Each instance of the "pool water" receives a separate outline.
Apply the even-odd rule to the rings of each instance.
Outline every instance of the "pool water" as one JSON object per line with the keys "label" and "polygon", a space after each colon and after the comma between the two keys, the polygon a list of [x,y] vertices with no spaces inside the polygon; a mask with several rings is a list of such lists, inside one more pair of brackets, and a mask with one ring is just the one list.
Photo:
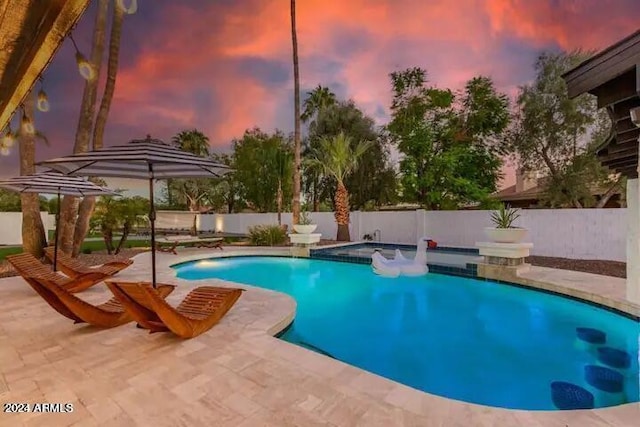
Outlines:
{"label": "pool water", "polygon": [[[281,338],[423,391],[458,400],[498,407],[534,410],[556,410],[551,394],[551,383],[555,381],[570,382],[593,393],[595,408],[639,401],[638,370],[638,340],[640,325],[636,321],[584,303],[544,293],[498,283],[430,273],[421,277],[384,278],[373,274],[370,266],[321,260],[254,256],[211,259],[176,265],[177,276],[189,280],[217,278],[283,292],[293,297],[298,303],[295,321]],[[606,333],[606,346],[626,351],[631,357],[630,367],[616,370],[623,375],[623,391],[615,393],[600,391],[585,380],[585,365],[599,365],[597,347],[576,338],[577,327],[595,328]]]}

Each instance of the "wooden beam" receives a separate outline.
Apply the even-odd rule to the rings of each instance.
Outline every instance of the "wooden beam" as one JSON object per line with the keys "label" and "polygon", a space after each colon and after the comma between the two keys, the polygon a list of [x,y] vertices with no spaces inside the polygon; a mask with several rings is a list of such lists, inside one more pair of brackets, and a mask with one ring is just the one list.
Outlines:
{"label": "wooden beam", "polygon": [[634,64],[632,69],[626,72],[620,76],[603,84],[590,92],[597,96],[597,102],[598,108],[603,108],[612,104],[638,97],[638,91],[636,85],[636,78],[637,70]]}
{"label": "wooden beam", "polygon": [[637,163],[638,159],[637,155],[633,156],[630,156],[623,159],[602,162],[603,165],[611,168],[632,167],[634,166],[637,167]]}
{"label": "wooden beam", "polygon": [[597,156],[601,163],[610,162],[628,158],[637,155],[638,151],[629,149],[630,150],[622,150],[620,151],[607,153],[606,155]]}
{"label": "wooden beam", "polygon": [[612,105],[614,114],[616,118],[624,117],[629,118],[629,110],[636,107],[640,106],[640,95],[637,96],[632,98],[622,100]]}
{"label": "wooden beam", "polygon": [[633,179],[638,178],[638,174],[637,167],[627,167],[615,169],[614,170],[619,173],[628,178]]}
{"label": "wooden beam", "polygon": [[[35,26],[25,25],[26,21],[21,23],[17,29],[3,26],[0,30],[1,39],[11,36],[17,41],[11,46],[10,61],[3,65],[2,74],[2,90],[0,94],[0,129],[4,128],[14,112],[30,92],[36,80],[49,63],[69,31],[73,27],[88,5],[90,0],[50,0],[46,1],[36,1],[29,9],[30,20],[35,20],[39,13],[45,13]],[[12,1],[12,7],[24,4],[25,0]],[[17,61],[17,55],[21,55],[21,59]],[[18,31],[17,38],[14,31]]]}
{"label": "wooden beam", "polygon": [[590,92],[599,86],[619,76],[630,69],[637,63],[640,56],[640,31],[639,31],[607,48],[563,75],[567,85],[569,97],[574,98],[584,93]]}
{"label": "wooden beam", "polygon": [[615,129],[616,134],[618,135],[622,135],[626,133],[631,132],[638,131],[639,129],[631,120],[629,115],[629,120],[621,120],[615,124],[616,128]]}

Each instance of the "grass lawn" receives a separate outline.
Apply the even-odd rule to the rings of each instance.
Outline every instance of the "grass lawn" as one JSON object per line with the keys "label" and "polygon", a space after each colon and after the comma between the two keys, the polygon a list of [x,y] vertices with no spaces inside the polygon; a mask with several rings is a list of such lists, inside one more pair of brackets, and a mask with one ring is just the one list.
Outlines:
{"label": "grass lawn", "polygon": [[[103,241],[85,241],[82,246],[82,253],[88,253],[95,252],[105,250],[105,245]],[[11,246],[13,247],[0,247],[0,261],[4,260],[5,257],[9,255],[21,253],[23,248],[19,247]],[[149,240],[127,240],[125,243],[125,248],[140,247],[149,247]],[[113,243],[117,245],[117,240]]]}

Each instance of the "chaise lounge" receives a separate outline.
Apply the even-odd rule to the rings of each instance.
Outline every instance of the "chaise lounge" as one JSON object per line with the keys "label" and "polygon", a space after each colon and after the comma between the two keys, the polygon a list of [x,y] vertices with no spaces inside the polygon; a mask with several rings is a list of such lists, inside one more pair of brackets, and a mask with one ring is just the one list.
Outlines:
{"label": "chaise lounge", "polygon": [[71,293],[79,292],[87,289],[101,282],[108,277],[104,273],[96,272],[91,272],[78,275],[73,278],[67,277],[52,271],[49,267],[42,263],[32,255],[28,253],[23,253],[5,257],[7,260],[22,277],[31,285],[35,278],[49,281]]}
{"label": "chaise lounge", "polygon": [[168,304],[157,289],[153,288],[150,283],[123,282],[115,280],[105,282],[114,295],[137,322],[152,333],[157,332],[170,331],[182,338],[192,338],[206,332],[219,322],[238,300],[244,289],[204,286],[193,289],[176,308]]}
{"label": "chaise lounge", "polygon": [[203,238],[188,236],[166,236],[168,237],[156,239],[156,251],[171,253],[177,255],[177,251],[176,250],[179,245],[193,245],[199,248],[203,247],[210,248],[215,248],[223,250],[222,245],[223,241],[223,237],[217,237]]}
{"label": "chaise lounge", "polygon": [[[94,273],[102,274],[106,277],[111,277],[132,264],[134,260],[126,259],[111,261],[100,266],[93,268],[79,260],[70,256],[62,251],[58,251],[57,258],[57,265],[64,274],[72,278],[78,277],[85,274]],[[47,247],[45,250],[45,254],[49,260],[53,261],[54,257],[54,247]]]}
{"label": "chaise lounge", "polygon": [[[45,269],[48,275],[42,274],[29,275],[28,273],[20,273],[27,282],[54,310],[77,323],[86,323],[100,327],[109,328],[121,325],[132,321],[133,319],[117,298],[112,298],[104,303],[97,305],[93,305],[81,299],[74,295],[60,283],[58,278],[63,276],[52,273],[34,257],[29,254],[7,256],[8,261],[15,267],[29,257]],[[167,285],[160,285],[157,290],[160,298],[166,298],[173,290],[175,286]]]}

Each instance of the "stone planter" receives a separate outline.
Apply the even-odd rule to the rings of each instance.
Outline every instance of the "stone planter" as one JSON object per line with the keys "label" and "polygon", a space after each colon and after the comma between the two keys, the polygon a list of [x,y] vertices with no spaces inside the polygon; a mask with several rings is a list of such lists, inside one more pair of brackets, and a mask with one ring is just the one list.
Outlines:
{"label": "stone planter", "polygon": [[298,224],[294,225],[293,226],[296,233],[303,234],[310,234],[314,232],[318,225],[314,224],[309,224],[305,225]]}
{"label": "stone planter", "polygon": [[518,243],[522,242],[528,234],[528,230],[523,228],[506,228],[484,227],[485,234],[491,241],[499,243]]}

